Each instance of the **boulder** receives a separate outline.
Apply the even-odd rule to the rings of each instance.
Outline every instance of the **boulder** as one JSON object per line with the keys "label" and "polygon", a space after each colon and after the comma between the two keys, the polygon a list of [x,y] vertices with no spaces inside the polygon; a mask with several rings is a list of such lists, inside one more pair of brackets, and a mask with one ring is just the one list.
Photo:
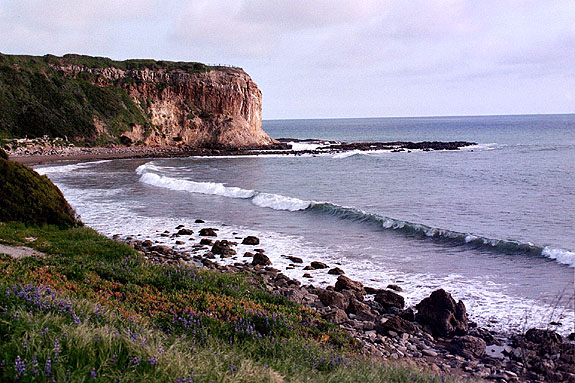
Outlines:
{"label": "boulder", "polygon": [[225,256],[231,256],[236,254],[235,250],[231,248],[231,244],[226,240],[217,240],[213,245],[211,251],[213,254],[217,254]]}
{"label": "boulder", "polygon": [[171,254],[173,251],[171,247],[164,245],[157,245],[150,247],[151,252],[152,251],[155,251],[162,254]]}
{"label": "boulder", "polygon": [[259,238],[258,238],[254,236],[248,236],[244,238],[242,242],[243,245],[258,245],[260,242]]}
{"label": "boulder", "polygon": [[339,276],[335,285],[335,291],[349,290],[363,292],[361,293],[365,294],[365,291],[363,287],[363,284],[359,282],[351,280],[351,279],[345,276],[341,275],[342,276]]}
{"label": "boulder", "polygon": [[287,256],[286,258],[290,260],[294,263],[303,263],[303,260],[301,258],[293,256]]}
{"label": "boulder", "polygon": [[260,252],[256,252],[253,256],[252,263],[252,265],[261,265],[265,266],[273,264],[272,263],[268,257],[264,254]]}
{"label": "boulder", "polygon": [[486,347],[486,343],[483,339],[469,335],[463,336],[455,336],[447,346],[447,349],[451,352],[465,357],[471,359],[479,358],[483,356],[485,352]]}
{"label": "boulder", "polygon": [[417,334],[417,328],[414,324],[399,317],[394,315],[390,315],[392,316],[378,318],[376,322],[376,328],[377,333],[384,335],[389,334],[389,330],[398,333]]}
{"label": "boulder", "polygon": [[312,261],[310,264],[310,266],[314,269],[324,269],[329,267],[324,263],[317,261]]}
{"label": "boulder", "polygon": [[468,320],[465,306],[461,300],[456,303],[449,293],[442,289],[435,291],[429,296],[416,305],[417,313],[415,319],[435,336],[448,337],[452,337],[456,335],[465,335],[468,330]]}
{"label": "boulder", "polygon": [[182,228],[176,233],[179,235],[191,235],[195,232],[194,231],[190,229]]}
{"label": "boulder", "polygon": [[201,219],[197,219],[193,222],[196,223],[205,223],[205,221]]}
{"label": "boulder", "polygon": [[388,290],[383,290],[378,292],[374,299],[377,302],[381,304],[384,308],[395,307],[400,308],[398,309],[403,309],[405,304],[404,298],[400,295],[392,291]]}
{"label": "boulder", "polygon": [[329,290],[323,290],[319,295],[320,300],[324,305],[329,306],[337,307],[337,308],[345,310],[348,306],[349,302],[347,298],[341,293]]}
{"label": "boulder", "polygon": [[361,321],[373,321],[376,319],[376,315],[374,315],[368,305],[352,297],[349,301],[348,307],[347,308],[347,312],[350,313],[355,314],[357,319]]}
{"label": "boulder", "polygon": [[343,323],[349,320],[348,316],[347,315],[343,310],[337,308],[333,310],[326,313],[322,315],[323,318],[329,321],[339,324]]}
{"label": "boulder", "polygon": [[387,287],[387,289],[393,290],[398,292],[402,292],[403,290],[400,286],[393,284],[389,284]]}
{"label": "boulder", "polygon": [[248,258],[252,258],[254,255],[253,253],[249,252],[245,252],[244,255],[244,257]]}
{"label": "boulder", "polygon": [[210,239],[206,238],[203,238],[200,240],[200,244],[203,245],[212,245],[213,243],[214,242]]}
{"label": "boulder", "polygon": [[200,236],[210,236],[217,237],[216,229],[212,228],[202,228],[199,233]]}
{"label": "boulder", "polygon": [[335,275],[343,275],[344,273],[345,272],[341,269],[337,267],[333,268],[328,271],[328,274]]}

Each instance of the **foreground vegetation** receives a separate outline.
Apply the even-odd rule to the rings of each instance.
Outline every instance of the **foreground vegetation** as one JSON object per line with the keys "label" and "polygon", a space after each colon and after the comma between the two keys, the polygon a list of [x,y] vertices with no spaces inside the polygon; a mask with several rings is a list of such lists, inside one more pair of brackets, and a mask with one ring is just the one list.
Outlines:
{"label": "foreground vegetation", "polygon": [[60,381],[139,382],[431,382],[437,379],[409,368],[386,366],[359,356],[356,342],[331,324],[324,321],[311,310],[268,292],[253,275],[225,274],[184,265],[166,267],[148,263],[129,247],[108,239],[85,227],[26,226],[20,223],[0,223],[0,243],[30,246],[46,254],[42,257],[15,258],[0,254],[0,381],[37,382]]}

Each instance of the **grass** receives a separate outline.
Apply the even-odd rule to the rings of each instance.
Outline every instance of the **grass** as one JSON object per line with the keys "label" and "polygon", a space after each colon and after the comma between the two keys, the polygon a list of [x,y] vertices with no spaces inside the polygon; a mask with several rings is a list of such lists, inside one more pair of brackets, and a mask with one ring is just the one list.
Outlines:
{"label": "grass", "polygon": [[324,321],[311,310],[267,291],[255,276],[246,274],[225,274],[185,265],[161,266],[148,263],[129,247],[108,239],[85,227],[62,229],[52,226],[28,226],[18,223],[0,223],[0,243],[17,245],[25,244],[45,253],[45,257],[14,259],[0,254],[0,381],[37,382],[59,381],[82,382],[356,382],[434,382],[440,379],[413,369],[376,362],[358,355],[358,344],[338,328]]}
{"label": "grass", "polygon": [[41,224],[46,223],[66,227],[82,224],[76,220],[75,213],[60,191],[46,176],[42,176],[24,165],[8,160],[5,152],[0,147],[0,221],[10,221],[17,220],[28,223]]}

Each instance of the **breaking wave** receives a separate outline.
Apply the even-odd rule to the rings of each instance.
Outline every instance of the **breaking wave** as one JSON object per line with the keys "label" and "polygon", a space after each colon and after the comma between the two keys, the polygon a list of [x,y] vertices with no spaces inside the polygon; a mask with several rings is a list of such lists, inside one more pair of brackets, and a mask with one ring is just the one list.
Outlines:
{"label": "breaking wave", "polygon": [[387,230],[393,230],[411,237],[427,238],[459,245],[480,248],[488,248],[502,253],[525,254],[531,254],[545,257],[575,268],[575,252],[566,250],[539,246],[529,243],[511,240],[495,239],[469,233],[464,233],[396,219],[363,211],[352,207],[347,207],[327,202],[310,201],[276,194],[260,192],[253,190],[227,186],[221,183],[191,181],[160,175],[154,172],[164,169],[148,163],[139,167],[135,170],[140,176],[140,182],[154,186],[166,188],[171,190],[210,195],[215,195],[239,199],[247,199],[256,206],[277,210],[292,211],[306,211],[334,216],[339,218],[356,222],[376,224]]}

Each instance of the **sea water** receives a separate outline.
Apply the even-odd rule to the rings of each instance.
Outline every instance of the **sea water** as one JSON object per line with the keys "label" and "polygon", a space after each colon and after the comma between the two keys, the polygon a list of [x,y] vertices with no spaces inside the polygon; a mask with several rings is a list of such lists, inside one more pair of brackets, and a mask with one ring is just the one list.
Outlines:
{"label": "sea water", "polygon": [[[315,285],[334,284],[334,278],[325,271],[314,271],[312,279],[304,279],[302,267],[289,269],[288,255],[300,256],[306,264],[316,259],[345,270],[347,276],[381,289],[392,283],[402,286],[408,304],[414,305],[436,288],[444,288],[466,304],[472,320],[493,329],[520,331],[532,326],[551,327],[564,334],[574,332],[575,208],[575,115],[299,120],[264,121],[264,129],[273,137],[346,141],[472,141],[478,144],[458,151],[351,152],[312,156],[268,156],[118,160],[73,164],[38,166],[36,170],[51,177],[87,224],[105,234],[154,239],[174,246],[176,238],[159,236],[181,223],[197,231],[205,226],[220,227],[219,238],[233,239],[256,234],[275,267],[290,276]],[[226,259],[221,262],[241,262],[243,252],[253,250],[251,246],[238,245],[238,259]],[[190,251],[198,236],[178,248]],[[199,217],[207,223],[194,224]],[[313,144],[297,143],[302,148]]]}

